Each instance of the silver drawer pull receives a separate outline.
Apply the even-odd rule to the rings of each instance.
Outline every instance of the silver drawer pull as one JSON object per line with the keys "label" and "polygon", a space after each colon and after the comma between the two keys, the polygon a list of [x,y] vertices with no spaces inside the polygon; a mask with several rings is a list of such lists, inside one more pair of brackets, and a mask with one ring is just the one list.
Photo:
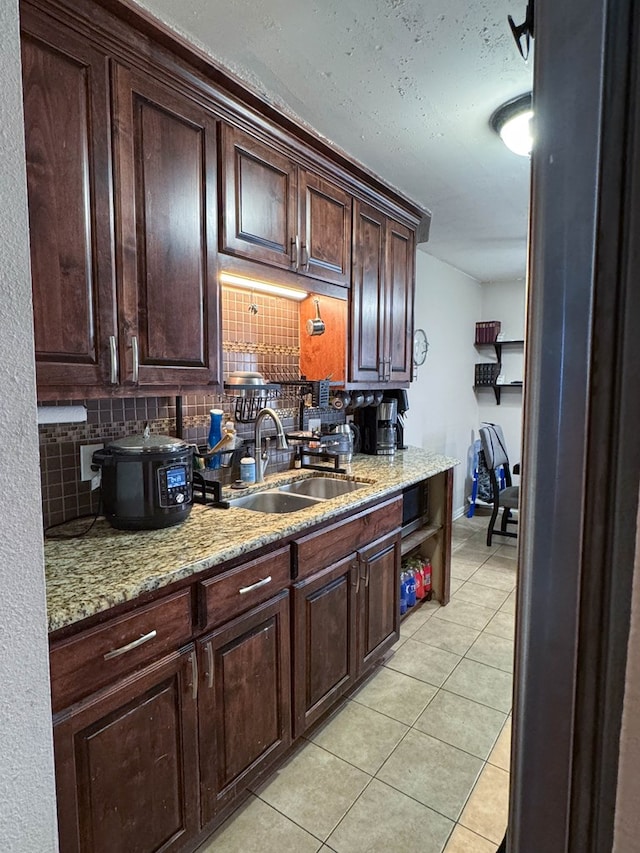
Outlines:
{"label": "silver drawer pull", "polygon": [[245,594],[268,584],[272,581],[272,577],[269,576],[249,586],[239,589],[239,594]]}
{"label": "silver drawer pull", "polygon": [[104,660],[109,660],[126,653],[134,649],[155,638],[158,632],[155,629],[150,632],[129,643],[128,644],[117,649],[112,650],[104,654]]}

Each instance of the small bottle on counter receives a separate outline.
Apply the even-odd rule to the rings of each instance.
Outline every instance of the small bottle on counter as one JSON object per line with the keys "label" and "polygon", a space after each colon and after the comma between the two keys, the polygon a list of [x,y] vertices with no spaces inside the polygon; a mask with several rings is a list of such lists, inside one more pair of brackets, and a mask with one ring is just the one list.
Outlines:
{"label": "small bottle on counter", "polygon": [[240,463],[240,478],[243,483],[252,484],[256,482],[256,468],[255,459],[250,456],[241,458]]}
{"label": "small bottle on counter", "polygon": [[[209,451],[222,439],[222,419],[224,415],[224,411],[217,409],[210,409],[210,426],[207,443]],[[206,466],[210,469],[219,469],[221,463],[220,456],[217,452],[215,455],[207,459]]]}
{"label": "small bottle on counter", "polygon": [[298,447],[295,451],[294,457],[293,464],[294,469],[301,469],[302,465],[302,457],[300,448]]}

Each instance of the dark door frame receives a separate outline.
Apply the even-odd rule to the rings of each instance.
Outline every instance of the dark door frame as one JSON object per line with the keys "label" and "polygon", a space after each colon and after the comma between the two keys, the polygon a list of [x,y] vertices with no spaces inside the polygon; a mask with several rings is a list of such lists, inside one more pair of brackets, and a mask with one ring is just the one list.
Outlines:
{"label": "dark door frame", "polygon": [[524,418],[524,438],[520,552],[509,851],[513,853],[603,853],[612,849],[620,730],[624,690],[640,474],[640,350],[637,339],[640,322],[640,127],[640,10],[633,0],[537,0],[534,79],[534,106],[537,130],[532,179]]}

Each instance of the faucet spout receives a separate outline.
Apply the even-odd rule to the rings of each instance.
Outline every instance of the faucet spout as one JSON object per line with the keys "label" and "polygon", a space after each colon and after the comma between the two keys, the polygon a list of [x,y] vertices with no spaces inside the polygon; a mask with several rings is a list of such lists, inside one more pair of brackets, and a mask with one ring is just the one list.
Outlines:
{"label": "faucet spout", "polygon": [[272,420],[276,429],[276,445],[277,449],[282,450],[287,449],[288,445],[282,424],[276,412],[271,407],[265,407],[259,411],[255,421],[255,429],[254,434],[256,462],[256,482],[260,483],[264,481],[264,475],[268,461],[268,453],[265,452],[266,460],[263,456],[262,451],[262,425],[264,420],[268,417]]}

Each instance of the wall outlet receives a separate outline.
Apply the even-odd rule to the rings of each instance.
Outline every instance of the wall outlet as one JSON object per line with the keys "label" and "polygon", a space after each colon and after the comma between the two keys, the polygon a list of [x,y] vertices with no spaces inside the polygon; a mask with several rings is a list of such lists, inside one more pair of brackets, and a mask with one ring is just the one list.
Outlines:
{"label": "wall outlet", "polygon": [[92,469],[92,457],[94,452],[104,447],[103,443],[98,444],[84,445],[80,445],[80,463],[81,481],[91,481],[91,491],[99,487],[101,480],[101,470],[96,471]]}

